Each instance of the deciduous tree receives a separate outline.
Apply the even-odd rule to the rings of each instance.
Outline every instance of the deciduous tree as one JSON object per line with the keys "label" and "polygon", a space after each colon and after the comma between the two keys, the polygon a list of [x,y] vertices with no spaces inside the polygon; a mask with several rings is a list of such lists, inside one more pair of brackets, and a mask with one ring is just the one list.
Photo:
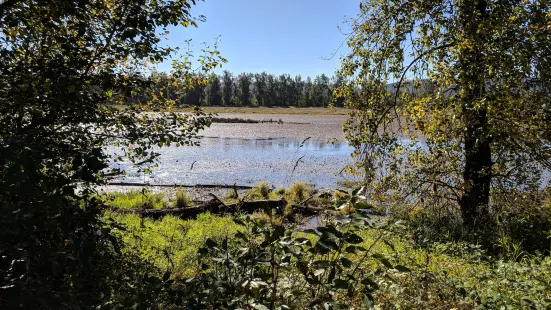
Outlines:
{"label": "deciduous tree", "polygon": [[522,0],[495,1],[489,0],[425,0],[413,1],[391,0],[362,1],[361,12],[351,23],[353,30],[348,42],[350,53],[342,59],[341,76],[346,83],[335,92],[346,98],[346,104],[354,110],[345,127],[349,141],[353,144],[377,199],[400,198],[407,204],[431,203],[436,199],[456,202],[460,207],[465,224],[471,227],[487,215],[492,190],[526,186],[538,186],[542,172],[551,167],[550,130],[549,122],[551,81],[550,76],[551,55],[550,43],[551,2]]}

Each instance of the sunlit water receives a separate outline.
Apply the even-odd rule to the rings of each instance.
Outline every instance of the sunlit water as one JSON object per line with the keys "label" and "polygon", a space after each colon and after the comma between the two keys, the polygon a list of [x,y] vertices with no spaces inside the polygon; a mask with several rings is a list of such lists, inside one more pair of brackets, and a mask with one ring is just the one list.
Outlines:
{"label": "sunlit water", "polygon": [[[311,122],[299,124],[286,123],[282,124],[215,124],[203,133],[200,147],[167,147],[156,150],[162,155],[159,165],[150,175],[145,175],[127,165],[113,165],[127,171],[126,175],[118,181],[157,184],[181,184],[186,185],[207,184],[228,185],[232,184],[243,185],[253,185],[263,180],[277,187],[286,186],[298,181],[314,184],[320,188],[337,188],[339,181],[352,179],[342,169],[351,162],[350,154],[353,150],[343,139],[340,123],[343,117],[317,116],[308,115],[301,118]],[[329,143],[332,139],[340,139],[340,141]],[[249,114],[242,118],[252,118]],[[292,115],[294,122],[298,116]],[[253,115],[256,119],[263,116]],[[275,116],[279,119],[286,116]]]}

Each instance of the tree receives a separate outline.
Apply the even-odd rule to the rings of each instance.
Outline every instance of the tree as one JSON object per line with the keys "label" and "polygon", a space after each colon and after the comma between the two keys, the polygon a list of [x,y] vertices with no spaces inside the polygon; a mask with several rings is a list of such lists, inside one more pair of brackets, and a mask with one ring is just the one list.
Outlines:
{"label": "tree", "polygon": [[208,105],[215,106],[222,106],[223,99],[222,98],[222,88],[221,84],[220,79],[216,74],[212,74],[209,80],[209,84],[207,89],[208,95],[207,102],[208,100]]}
{"label": "tree", "polygon": [[235,83],[233,75],[229,71],[225,70],[223,73],[222,78],[222,83],[223,101],[225,106],[233,106],[234,104]]}
{"label": "tree", "polygon": [[268,73],[264,72],[263,73],[254,75],[254,90],[253,90],[256,101],[259,106],[266,106],[267,102],[267,74]]}
{"label": "tree", "polygon": [[300,105],[300,99],[303,87],[303,83],[302,78],[299,74],[298,76],[295,76],[295,78],[291,80],[291,86],[289,97],[290,95],[290,105],[297,107]]}
{"label": "tree", "polygon": [[314,100],[313,102],[314,94],[315,92],[313,83],[310,77],[307,77],[306,82],[305,80],[301,99],[301,107],[307,107],[314,106]]}
{"label": "tree", "polygon": [[[342,61],[341,75],[346,81],[335,93],[347,99],[345,104],[354,109],[346,126],[348,140],[359,149],[357,153],[377,199],[401,197],[403,202],[425,202],[446,201],[459,206],[465,225],[472,228],[478,220],[488,216],[491,191],[521,186],[537,186],[543,170],[551,167],[549,116],[551,52],[548,48],[551,3],[547,1],[519,1],[464,0],[459,2],[450,0],[428,1],[375,0],[362,2],[361,13],[351,22],[353,33],[348,41],[351,51]],[[383,176],[375,171],[384,171]]]}
{"label": "tree", "polygon": [[[154,164],[159,154],[152,150],[154,146],[195,144],[196,133],[210,122],[202,113],[182,114],[169,112],[175,101],[162,84],[184,90],[204,82],[196,76],[189,62],[175,61],[172,72],[164,78],[163,84],[150,74],[152,66],[172,55],[173,50],[160,45],[164,29],[169,26],[197,26],[189,11],[192,1],[178,0],[172,1],[122,0],[118,1],[76,0],[27,1],[10,0],[0,3],[0,308],[96,308],[107,304],[115,308],[130,308],[138,302],[147,307],[156,307],[146,301],[156,302],[155,289],[143,289],[149,277],[146,269],[133,269],[131,261],[123,260],[106,223],[99,219],[102,203],[96,198],[94,188],[105,180],[110,162],[125,158],[141,167]],[[217,50],[207,48],[201,58],[203,75],[211,71],[222,60]],[[107,145],[118,146],[119,157],[105,151]],[[167,110],[161,118],[143,112]],[[122,110],[112,104],[129,104]],[[132,282],[133,288],[125,287],[124,281]]]}
{"label": "tree", "polygon": [[252,76],[252,74],[242,73],[238,75],[237,82],[237,99],[238,105],[246,106],[250,106],[252,97],[251,92],[251,85],[253,85]]}
{"label": "tree", "polygon": [[265,105],[268,107],[278,106],[279,102],[277,101],[278,95],[278,80],[274,77],[275,76],[270,74],[268,75],[267,75]]}

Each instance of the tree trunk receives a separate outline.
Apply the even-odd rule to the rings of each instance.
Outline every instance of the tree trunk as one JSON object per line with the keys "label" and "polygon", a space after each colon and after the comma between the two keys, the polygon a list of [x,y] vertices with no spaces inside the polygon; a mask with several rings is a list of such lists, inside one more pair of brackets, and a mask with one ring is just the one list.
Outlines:
{"label": "tree trunk", "polygon": [[487,107],[483,100],[486,86],[484,57],[482,49],[484,42],[484,32],[479,29],[487,16],[485,0],[464,0],[460,8],[460,16],[464,26],[462,40],[462,45],[460,57],[461,77],[460,75],[462,108],[464,123],[464,141],[465,163],[463,174],[464,189],[460,202],[460,206],[464,223],[471,228],[475,228],[477,221],[487,217],[490,192],[492,157],[490,144],[491,140],[488,133]]}

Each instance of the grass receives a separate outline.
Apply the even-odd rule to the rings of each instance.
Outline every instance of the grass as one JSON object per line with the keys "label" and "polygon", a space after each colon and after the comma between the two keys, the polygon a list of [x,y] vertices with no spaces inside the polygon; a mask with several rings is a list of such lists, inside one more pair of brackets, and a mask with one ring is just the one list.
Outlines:
{"label": "grass", "polygon": [[131,191],[123,193],[111,193],[107,194],[103,197],[107,205],[118,208],[125,209],[160,209],[165,208],[169,206],[169,202],[164,199],[164,195],[161,193],[153,194],[147,192],[143,193],[136,191]]}
{"label": "grass", "polygon": [[136,255],[144,261],[152,264],[164,271],[170,271],[178,278],[194,275],[197,269],[197,249],[209,238],[218,241],[237,232],[239,227],[230,217],[219,217],[206,213],[199,215],[196,220],[185,220],[172,216],[166,216],[157,221],[142,218],[134,214],[121,214],[110,211],[104,214],[105,219],[112,219],[124,226],[126,230],[115,230],[115,234],[124,244],[122,249],[124,253]]}
{"label": "grass", "polygon": [[308,198],[309,198],[312,192],[312,190],[311,186],[306,184],[302,182],[297,182],[293,184],[292,184],[290,188],[286,191],[284,196],[287,202],[292,204],[296,204],[304,201]]}
{"label": "grass", "polygon": [[194,204],[186,190],[181,189],[176,191],[176,197],[174,201],[174,206],[178,208],[183,208],[192,206]]}
{"label": "grass", "polygon": [[254,186],[246,195],[247,199],[250,200],[265,200],[270,199],[270,192],[271,194],[273,189],[271,185],[264,181],[262,181]]}

